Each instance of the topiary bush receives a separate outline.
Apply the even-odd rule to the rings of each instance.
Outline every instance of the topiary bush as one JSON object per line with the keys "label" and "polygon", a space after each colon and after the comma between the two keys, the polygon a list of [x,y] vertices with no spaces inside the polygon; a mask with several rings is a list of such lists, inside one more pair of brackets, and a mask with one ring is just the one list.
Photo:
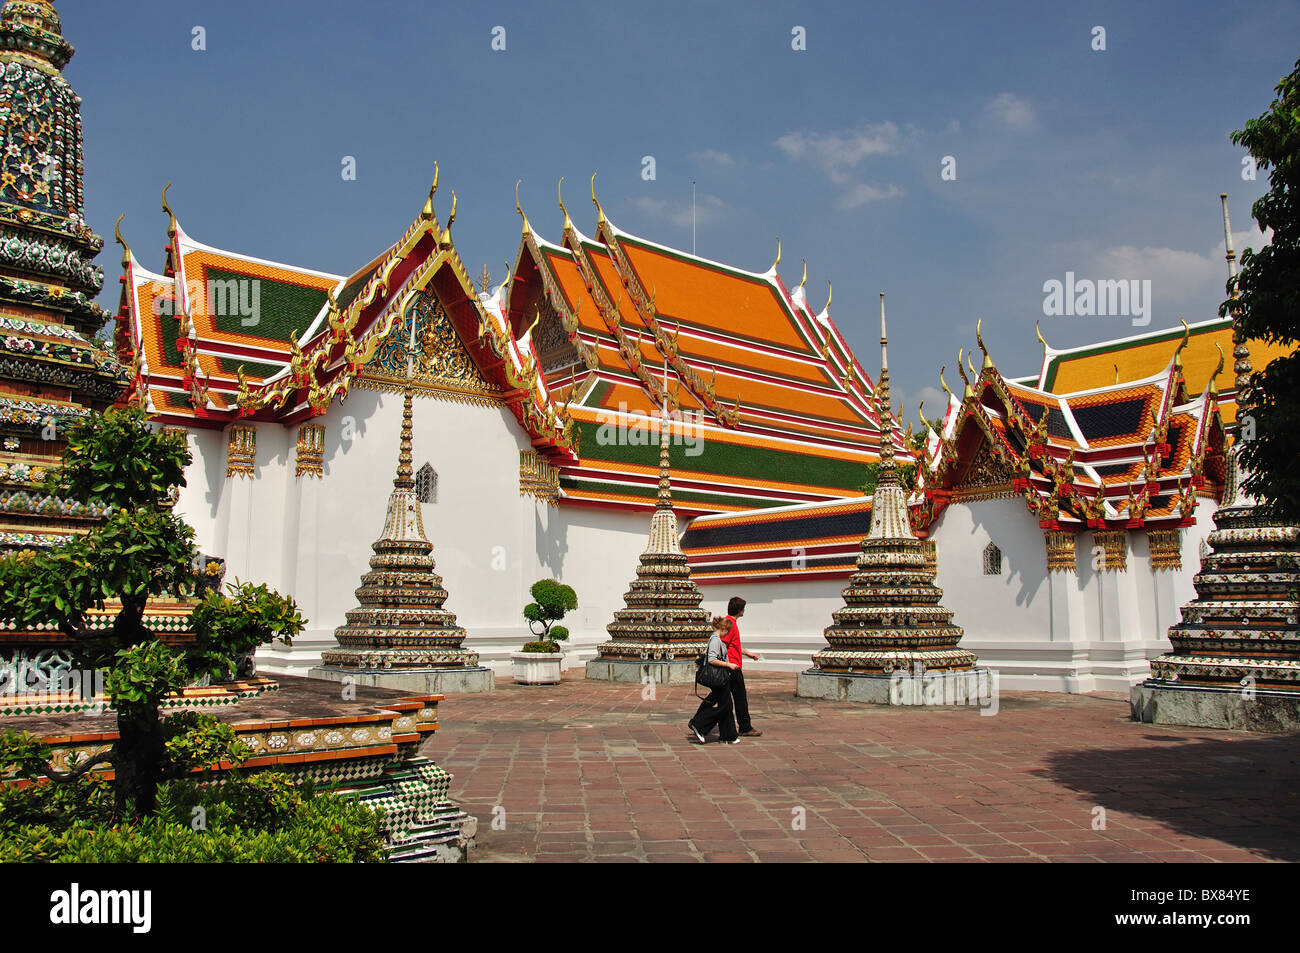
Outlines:
{"label": "topiary bush", "polygon": [[[529,589],[534,601],[524,607],[523,613],[529,624],[530,631],[541,638],[527,643],[522,648],[522,652],[555,653],[560,651],[559,642],[567,640],[570,632],[565,626],[554,624],[577,607],[576,592],[570,587],[549,579],[536,581]],[[541,626],[540,632],[535,626]]]}

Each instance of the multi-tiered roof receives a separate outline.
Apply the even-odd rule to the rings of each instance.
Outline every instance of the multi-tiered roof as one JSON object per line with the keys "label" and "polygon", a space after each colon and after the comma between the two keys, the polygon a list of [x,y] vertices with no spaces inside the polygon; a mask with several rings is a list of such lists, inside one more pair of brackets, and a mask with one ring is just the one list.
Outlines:
{"label": "multi-tiered roof", "polygon": [[671,457],[678,511],[697,514],[829,501],[853,494],[862,481],[865,464],[875,461],[880,434],[869,381],[825,308],[813,311],[802,284],[788,289],[774,266],[764,273],[749,272],[637,238],[615,227],[592,191],[598,219],[594,236],[581,233],[560,201],[564,217],[558,244],[542,238],[523,213],[523,235],[506,312],[513,329],[532,328],[547,384],[570,402],[569,412],[582,436],[577,460],[561,468],[560,481],[566,500],[600,505],[646,507],[654,503],[658,476],[653,441],[620,438],[627,431],[653,432],[656,409],[669,399],[688,415],[697,415],[701,452],[675,439]]}

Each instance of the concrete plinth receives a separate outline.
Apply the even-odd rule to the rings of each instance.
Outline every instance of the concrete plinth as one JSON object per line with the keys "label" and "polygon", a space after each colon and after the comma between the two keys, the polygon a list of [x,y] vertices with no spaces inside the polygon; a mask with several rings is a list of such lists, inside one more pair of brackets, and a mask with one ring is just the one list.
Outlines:
{"label": "concrete plinth", "polygon": [[421,693],[453,694],[491,692],[494,688],[494,676],[491,669],[483,667],[445,669],[418,669],[373,671],[344,669],[317,666],[309,670],[308,677],[342,682],[346,679],[352,679],[355,685],[385,688]]}
{"label": "concrete plinth", "polygon": [[585,670],[586,678],[591,679],[642,684],[652,681],[656,684],[694,684],[696,665],[693,658],[670,660],[610,659],[598,657],[586,663]]}
{"label": "concrete plinth", "polygon": [[996,713],[998,702],[998,673],[985,667],[956,672],[898,673],[890,675],[848,675],[811,668],[798,674],[796,696],[894,706],[931,707],[971,706]]}
{"label": "concrete plinth", "polygon": [[1131,707],[1133,720],[1152,724],[1240,730],[1274,733],[1300,733],[1300,697],[1291,693],[1255,689],[1253,698],[1246,698],[1242,689],[1195,686],[1169,686],[1148,682],[1131,688]]}

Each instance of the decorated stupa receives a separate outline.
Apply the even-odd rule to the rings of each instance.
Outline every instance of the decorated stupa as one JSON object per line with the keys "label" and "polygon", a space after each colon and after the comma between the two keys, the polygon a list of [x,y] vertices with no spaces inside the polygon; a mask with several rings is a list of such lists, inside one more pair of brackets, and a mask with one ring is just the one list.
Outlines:
{"label": "decorated stupa", "polygon": [[828,647],[812,656],[813,667],[799,674],[796,695],[889,704],[922,704],[924,685],[937,685],[948,702],[974,694],[967,682],[988,672],[975,669],[976,655],[957,647],[963,630],[951,622],[953,613],[939,604],[943,591],[934,584],[935,570],[929,565],[923,542],[911,530],[906,495],[894,456],[894,424],[890,405],[884,297],[881,293],[881,334],[882,368],[875,394],[882,433],[878,479],[873,498],[870,527],[848,585],[843,591],[845,606],[833,613],[834,624],[824,631]]}
{"label": "decorated stupa", "polygon": [[126,372],[116,359],[94,343],[93,337],[110,317],[94,302],[103,285],[103,268],[92,263],[104,244],[84,221],[83,162],[80,99],[61,74],[75,50],[63,36],[60,19],[50,2],[8,0],[0,10],[0,229],[0,551],[55,546],[101,518],[95,508],[48,497],[39,489],[49,467],[57,465],[65,447],[67,430],[91,411],[111,405],[127,386]]}
{"label": "decorated stupa", "polygon": [[[1168,629],[1173,651],[1151,661],[1152,677],[1132,690],[1133,718],[1152,723],[1289,732],[1300,727],[1300,528],[1273,518],[1244,491],[1239,459],[1241,422],[1229,458],[1229,474],[1222,505],[1214,517],[1216,528],[1208,537],[1209,549],[1193,582],[1198,597],[1183,607],[1181,622]],[[1246,338],[1238,326],[1234,328],[1234,367],[1239,404],[1249,408],[1252,370]],[[1237,274],[1225,193],[1221,198],[1230,278]]]}
{"label": "decorated stupa", "polygon": [[479,654],[462,649],[466,631],[456,625],[456,615],[442,607],[449,596],[441,581],[423,525],[421,507],[412,472],[412,388],[405,389],[398,469],[388,501],[384,530],[372,547],[374,554],[356,592],[360,605],[346,613],[347,623],[334,631],[340,647],[322,652],[322,665],[309,670],[311,678],[353,679],[355,684],[441,693],[490,691],[495,685],[492,670],[478,665]]}
{"label": "decorated stupa", "polygon": [[652,519],[647,547],[640,557],[636,575],[625,595],[625,609],[615,610],[615,620],[606,627],[612,639],[599,645],[597,657],[586,664],[586,677],[605,680],[660,683],[693,682],[695,674],[695,659],[705,651],[712,632],[707,611],[701,607],[703,596],[692,577],[686,556],[680,548],[677,521],[671,497],[668,414],[666,405],[660,423],[660,471],[656,505]]}

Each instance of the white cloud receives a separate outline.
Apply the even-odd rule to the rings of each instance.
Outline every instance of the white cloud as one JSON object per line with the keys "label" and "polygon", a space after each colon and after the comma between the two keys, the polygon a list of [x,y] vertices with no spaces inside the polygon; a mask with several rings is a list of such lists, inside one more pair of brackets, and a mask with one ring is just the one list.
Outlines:
{"label": "white cloud", "polygon": [[892,121],[865,125],[853,131],[824,133],[803,131],[787,133],[776,140],[775,145],[790,159],[807,162],[822,171],[830,182],[842,190],[837,206],[845,211],[857,208],[869,202],[902,196],[904,192],[896,185],[877,186],[862,182],[855,171],[865,161],[873,157],[897,154],[902,150],[902,138],[896,125]]}
{"label": "white cloud", "polygon": [[837,206],[844,210],[852,210],[873,201],[900,197],[905,193],[897,186],[892,184],[884,188],[864,183],[857,183],[846,189],[837,202]]}
{"label": "white cloud", "polygon": [[1008,127],[1016,129],[1026,129],[1032,126],[1035,120],[1033,109],[1028,102],[1009,92],[1003,92],[994,97],[989,103],[986,108],[987,113],[995,120]]}
{"label": "white cloud", "polygon": [[730,168],[735,166],[735,160],[731,155],[725,152],[710,149],[690,154],[692,158],[699,162],[708,162],[724,168]]}
{"label": "white cloud", "polygon": [[[692,224],[692,210],[690,200],[672,201],[645,196],[640,196],[632,201],[635,206],[652,217],[667,221],[677,226],[688,227]],[[718,197],[710,195],[698,195],[696,199],[695,218],[697,225],[708,225],[720,220],[725,214],[726,206]]]}

